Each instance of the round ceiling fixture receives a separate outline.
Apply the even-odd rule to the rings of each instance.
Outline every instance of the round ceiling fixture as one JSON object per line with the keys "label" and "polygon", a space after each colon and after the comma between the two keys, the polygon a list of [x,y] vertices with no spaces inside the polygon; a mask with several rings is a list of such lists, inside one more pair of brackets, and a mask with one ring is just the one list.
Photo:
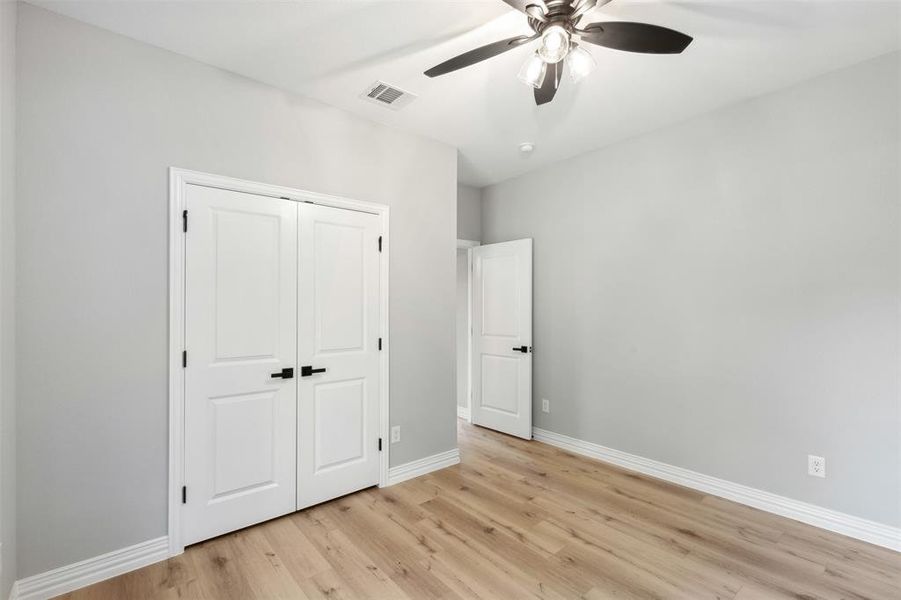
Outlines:
{"label": "round ceiling fixture", "polygon": [[519,149],[522,154],[527,155],[531,153],[535,148],[535,144],[531,142],[524,142],[519,145]]}

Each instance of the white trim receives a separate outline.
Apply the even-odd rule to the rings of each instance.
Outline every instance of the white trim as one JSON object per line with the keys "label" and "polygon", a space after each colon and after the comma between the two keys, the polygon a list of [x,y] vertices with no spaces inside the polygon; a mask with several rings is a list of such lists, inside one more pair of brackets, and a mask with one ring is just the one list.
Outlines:
{"label": "white trim", "polygon": [[[168,552],[171,557],[180,554],[185,550],[181,538],[181,489],[184,479],[183,465],[184,453],[184,374],[181,363],[184,346],[184,238],[182,215],[186,207],[186,186],[190,184],[287,199],[379,215],[383,239],[380,257],[380,330],[383,344],[380,356],[380,438],[389,440],[389,362],[390,346],[389,323],[389,257],[390,247],[389,222],[390,208],[385,205],[354,200],[296,189],[187,170],[172,167],[170,171],[169,218],[169,492],[168,515]],[[389,486],[389,444],[380,455],[379,487]]]}
{"label": "white trim", "polygon": [[181,508],[177,490],[182,486],[184,467],[183,461],[184,441],[184,374],[181,364],[181,353],[185,346],[184,329],[185,293],[184,288],[185,240],[182,229],[182,212],[186,206],[186,187],[188,180],[176,169],[170,169],[169,218],[169,407],[169,436],[168,533],[169,555],[174,556],[185,551],[181,539]]}
{"label": "white trim", "polygon": [[380,256],[380,330],[383,343],[380,355],[380,437],[383,441],[384,450],[380,454],[379,477],[379,487],[389,486],[390,419],[389,386],[390,363],[389,298],[389,273],[391,237],[389,229],[389,221],[390,210],[388,206],[382,205],[372,205],[379,207],[381,216],[382,242],[382,252]]}
{"label": "white trim", "polygon": [[19,597],[18,586],[18,582],[13,582],[13,583],[10,590],[9,600],[19,600],[20,596]]}
{"label": "white trim", "polygon": [[388,485],[392,485],[442,469],[455,465],[460,463],[460,457],[458,448],[453,449],[400,465],[389,469]]}
{"label": "white trim", "polygon": [[22,579],[14,584],[11,600],[46,600],[167,559],[169,555],[167,537],[160,537],[102,555]]}
{"label": "white trim", "polygon": [[850,537],[901,552],[901,529],[785,497],[772,493],[624,452],[538,428],[533,428],[533,439],[571,452],[589,457],[627,469],[730,500],[755,508]]}
{"label": "white trim", "polygon": [[471,423],[472,385],[472,270],[472,248],[480,246],[482,242],[470,240],[457,239],[457,250],[466,250],[467,258],[467,289],[468,293],[467,302],[467,329],[468,333],[467,346],[467,355],[466,359],[467,367],[467,375],[466,406],[458,408],[458,417],[463,418]]}

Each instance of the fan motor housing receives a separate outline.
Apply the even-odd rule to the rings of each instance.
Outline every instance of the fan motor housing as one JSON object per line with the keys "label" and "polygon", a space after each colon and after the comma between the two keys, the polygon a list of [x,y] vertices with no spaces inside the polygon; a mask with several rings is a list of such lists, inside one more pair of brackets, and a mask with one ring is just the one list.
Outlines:
{"label": "fan motor housing", "polygon": [[575,9],[569,0],[547,0],[545,3],[547,11],[544,15],[544,20],[540,20],[529,15],[528,21],[530,28],[534,31],[539,34],[552,25],[559,25],[571,33],[574,29],[574,25],[572,17]]}

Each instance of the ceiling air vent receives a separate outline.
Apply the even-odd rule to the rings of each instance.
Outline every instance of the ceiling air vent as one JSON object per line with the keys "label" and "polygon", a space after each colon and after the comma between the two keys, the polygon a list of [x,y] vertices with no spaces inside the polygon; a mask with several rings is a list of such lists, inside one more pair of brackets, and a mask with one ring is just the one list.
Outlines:
{"label": "ceiling air vent", "polygon": [[414,100],[417,96],[393,86],[380,81],[377,81],[364,92],[361,97],[373,103],[396,110],[400,109]]}

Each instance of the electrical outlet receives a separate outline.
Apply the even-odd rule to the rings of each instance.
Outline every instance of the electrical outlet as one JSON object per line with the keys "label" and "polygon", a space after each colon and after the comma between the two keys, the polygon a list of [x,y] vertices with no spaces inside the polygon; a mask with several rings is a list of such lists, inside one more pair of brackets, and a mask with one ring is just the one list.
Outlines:
{"label": "electrical outlet", "polygon": [[826,458],[812,455],[808,455],[808,475],[817,477],[824,478],[826,477]]}
{"label": "electrical outlet", "polygon": [[400,442],[401,438],[401,433],[400,426],[392,426],[391,429],[391,444]]}
{"label": "electrical outlet", "polygon": [[547,413],[551,412],[550,411],[550,403],[548,399],[542,399],[542,412]]}

